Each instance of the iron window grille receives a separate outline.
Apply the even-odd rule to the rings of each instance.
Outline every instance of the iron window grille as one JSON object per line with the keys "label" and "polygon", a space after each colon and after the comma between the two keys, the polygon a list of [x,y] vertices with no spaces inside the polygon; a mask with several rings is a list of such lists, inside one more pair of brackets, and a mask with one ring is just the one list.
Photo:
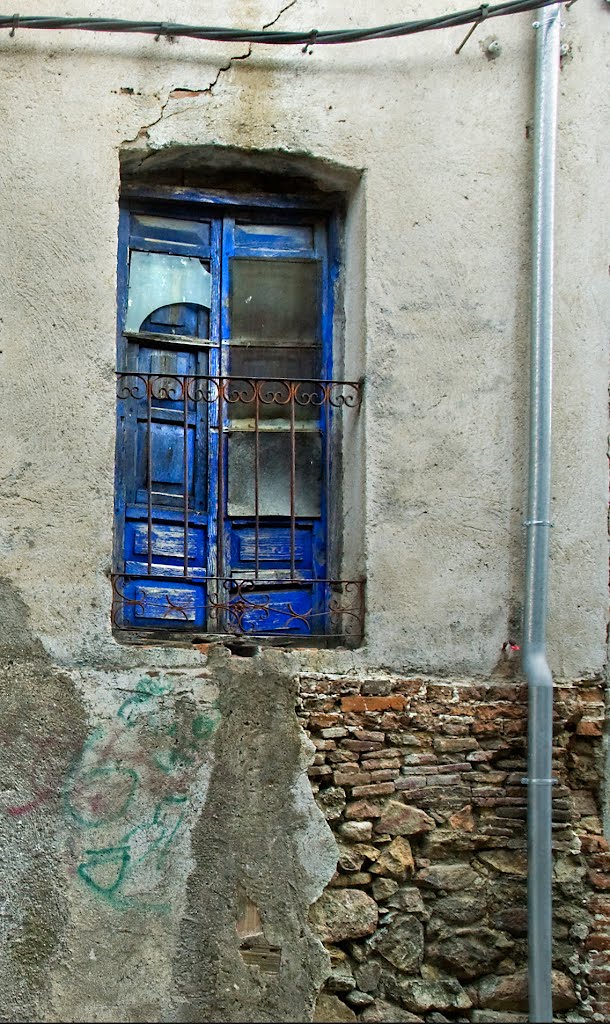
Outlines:
{"label": "iron window grille", "polygon": [[332,375],[333,284],[338,273],[330,215],[299,208],[264,209],[228,202],[219,206],[182,190],[179,198],[151,203],[140,197],[124,202],[120,226],[117,400],[117,460],[112,625],[125,639],[170,641],[190,638],[255,637],[274,642],[358,644],[363,631],[363,581],[337,578],[332,571],[341,561],[337,508],[341,427],[345,417],[357,415],[362,399],[361,381],[335,380]]}

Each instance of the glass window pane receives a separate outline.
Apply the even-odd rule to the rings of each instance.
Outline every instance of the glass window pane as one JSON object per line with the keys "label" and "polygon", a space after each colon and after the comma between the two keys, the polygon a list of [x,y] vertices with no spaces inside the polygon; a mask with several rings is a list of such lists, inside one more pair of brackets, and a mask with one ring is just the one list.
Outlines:
{"label": "glass window pane", "polygon": [[138,243],[145,243],[142,248],[159,246],[176,254],[183,252],[184,255],[196,255],[196,250],[209,246],[210,240],[210,223],[205,221],[201,222],[180,219],[139,214],[131,214],[131,236],[133,248],[139,248]]}
{"label": "glass window pane", "polygon": [[252,378],[261,378],[265,381],[260,388],[259,417],[260,421],[278,419],[290,421],[290,403],[286,401],[289,393],[288,385],[281,382],[305,379],[299,386],[295,403],[295,420],[317,420],[320,414],[320,400],[321,390],[319,386],[307,382],[318,378],[320,370],[320,350],[316,348],[278,348],[272,349],[255,346],[248,347],[232,346],[230,352],[230,375],[236,379],[234,393],[242,395],[244,400],[227,406],[230,419],[255,419],[255,403],[247,400],[253,394],[253,387],[247,383]]}
{"label": "glass window pane", "polygon": [[199,259],[148,252],[132,251],[130,257],[129,289],[125,331],[138,332],[145,319],[155,310],[175,304],[191,304],[211,308],[211,276]]}
{"label": "glass window pane", "polygon": [[314,244],[314,225],[279,225],[251,224],[237,221],[235,225],[235,237],[236,245],[284,250],[313,250]]}
{"label": "glass window pane", "polygon": [[271,345],[316,342],[319,337],[319,263],[312,261],[232,259],[231,330],[233,340],[256,341]]}
{"label": "glass window pane", "polygon": [[[291,453],[290,436],[286,433],[259,433],[259,515],[264,516],[290,516],[290,475]],[[229,436],[228,481],[228,515],[251,516],[255,514],[255,435],[251,433],[235,433]],[[320,515],[321,471],[321,440],[318,433],[297,433],[295,437],[296,447],[295,472],[295,514],[304,517],[316,517]]]}

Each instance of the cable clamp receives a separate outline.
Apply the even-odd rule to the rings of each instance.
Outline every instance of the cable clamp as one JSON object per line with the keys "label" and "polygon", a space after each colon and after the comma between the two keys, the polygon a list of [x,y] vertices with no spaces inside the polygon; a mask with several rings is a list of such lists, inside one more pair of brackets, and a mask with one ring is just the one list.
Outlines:
{"label": "cable clamp", "polygon": [[19,26],[20,16],[19,14],[14,14],[12,21],[12,27],[9,35],[11,38],[15,36],[16,31]]}
{"label": "cable clamp", "polygon": [[157,34],[154,38],[155,42],[158,42],[162,36],[163,36],[171,40],[173,39],[172,30],[174,26],[171,22],[167,22],[159,24],[159,30]]}
{"label": "cable clamp", "polygon": [[521,779],[521,784],[524,785],[552,785],[550,786],[558,785],[558,781],[556,778],[540,779],[530,779],[526,777]]}
{"label": "cable clamp", "polygon": [[525,527],[541,525],[546,526],[553,528],[555,523],[547,520],[524,520],[522,525]]}
{"label": "cable clamp", "polygon": [[308,40],[303,47],[301,52],[311,54],[318,35],[318,30],[314,28],[311,32]]}
{"label": "cable clamp", "polygon": [[459,54],[478,26],[485,20],[488,15],[490,5],[486,3],[481,5],[479,9],[478,16],[469,30],[467,34],[461,43],[455,51],[456,56]]}

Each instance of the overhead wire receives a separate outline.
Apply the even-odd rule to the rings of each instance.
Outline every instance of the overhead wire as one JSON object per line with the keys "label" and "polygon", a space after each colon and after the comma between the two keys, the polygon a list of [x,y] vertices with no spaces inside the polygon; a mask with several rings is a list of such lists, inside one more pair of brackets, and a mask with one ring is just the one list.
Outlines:
{"label": "overhead wire", "polygon": [[309,48],[313,46],[343,44],[402,37],[430,31],[478,23],[484,20],[532,11],[549,6],[557,0],[506,0],[497,4],[484,4],[463,11],[422,19],[368,28],[317,30],[266,30],[221,27],[212,27],[165,22],[140,21],[89,17],[0,15],[0,29],[9,27],[11,36],[15,36],[17,30],[67,30],[114,33],[148,34],[157,37],[182,37],[221,42],[241,42],[268,45],[300,45]]}

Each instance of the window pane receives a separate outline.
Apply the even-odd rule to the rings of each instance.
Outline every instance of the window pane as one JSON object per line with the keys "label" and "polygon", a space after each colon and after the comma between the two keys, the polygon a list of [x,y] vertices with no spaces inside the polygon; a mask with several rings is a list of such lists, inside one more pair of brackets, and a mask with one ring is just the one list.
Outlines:
{"label": "window pane", "polygon": [[168,250],[176,254],[196,255],[197,251],[208,247],[210,242],[210,223],[205,221],[201,222],[166,217],[131,214],[131,236],[133,248]]}
{"label": "window pane", "polygon": [[314,225],[272,225],[244,223],[237,221],[235,225],[235,239],[236,245],[284,250],[312,250],[314,246]]}
{"label": "window pane", "polygon": [[132,251],[130,257],[129,289],[125,331],[138,332],[146,318],[154,311],[175,304],[192,304],[209,308],[211,303],[211,276],[199,259],[146,252]]}
{"label": "window pane", "polygon": [[[291,453],[290,436],[286,433],[260,433],[259,438],[259,516],[290,516],[290,475]],[[229,436],[228,495],[228,511],[230,515],[255,515],[255,436],[251,433],[236,433]],[[295,437],[296,447],[295,474],[295,515],[316,517],[320,515],[321,468],[321,447],[320,436],[316,433],[297,433]]]}
{"label": "window pane", "polygon": [[319,302],[319,264],[313,261],[232,259],[231,330],[233,340],[253,340],[272,345],[300,342],[312,343],[318,340]]}
{"label": "window pane", "polygon": [[320,370],[320,351],[316,348],[279,348],[271,349],[258,346],[246,347],[232,346],[230,352],[230,375],[236,379],[233,389],[234,395],[242,395],[244,400],[228,405],[228,413],[231,420],[242,419],[255,419],[255,403],[247,400],[252,396],[253,386],[247,382],[252,378],[263,378],[264,382],[260,388],[259,421],[278,419],[290,421],[289,385],[281,382],[305,379],[298,387],[295,403],[295,420],[317,420],[320,414],[320,387],[307,382],[318,377]]}

